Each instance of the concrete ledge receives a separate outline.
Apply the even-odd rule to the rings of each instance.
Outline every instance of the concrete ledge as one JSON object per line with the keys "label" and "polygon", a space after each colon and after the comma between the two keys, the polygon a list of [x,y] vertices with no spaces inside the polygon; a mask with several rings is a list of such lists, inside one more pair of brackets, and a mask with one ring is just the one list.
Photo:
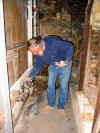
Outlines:
{"label": "concrete ledge", "polygon": [[31,67],[27,69],[22,75],[15,83],[10,89],[10,93],[14,90],[19,90],[21,84],[19,83],[24,80],[25,77],[27,77],[32,68],[33,67]]}
{"label": "concrete ledge", "polygon": [[23,109],[25,102],[27,101],[28,95],[25,96],[25,101],[21,102],[22,101],[18,102],[15,103],[13,108],[12,111],[13,125],[15,127],[17,122],[19,119]]}
{"label": "concrete ledge", "polygon": [[80,113],[79,109],[78,100],[74,90],[71,88],[70,89],[71,100],[72,104],[71,103],[72,106],[74,117],[75,120],[78,133],[83,133],[83,131],[81,121],[79,111]]}
{"label": "concrete ledge", "polygon": [[72,106],[75,119],[78,131],[78,133],[91,133],[93,121],[94,115],[94,109],[90,103],[89,105],[89,102],[87,98],[87,96],[86,98],[82,91],[77,91],[77,92],[72,89],[70,89],[71,98],[72,102]]}
{"label": "concrete ledge", "polygon": [[27,77],[32,68],[31,66],[30,68],[25,71],[24,73],[15,83],[10,89],[10,97],[12,112],[13,124],[15,128],[15,124],[16,125],[18,119],[19,119],[22,109],[28,97],[28,95],[24,95],[24,99],[26,99],[22,102],[17,102],[16,99],[17,95],[18,96],[21,85],[21,80],[22,82],[25,78],[26,77]]}

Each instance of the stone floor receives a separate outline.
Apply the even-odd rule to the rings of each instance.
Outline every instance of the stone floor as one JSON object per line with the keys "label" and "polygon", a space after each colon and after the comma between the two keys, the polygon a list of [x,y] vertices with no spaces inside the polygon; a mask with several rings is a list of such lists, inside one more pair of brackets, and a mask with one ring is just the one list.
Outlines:
{"label": "stone floor", "polygon": [[[62,115],[57,112],[56,106],[55,105],[54,110],[44,113],[42,110],[43,108],[47,103],[46,96],[44,96],[44,98],[40,104],[39,103],[37,107],[36,103],[32,108],[28,110],[27,108],[29,104],[29,102],[32,100],[28,100],[25,106],[24,107],[23,111],[20,118],[15,127],[14,132],[15,133],[77,133],[77,131],[74,119],[73,112],[72,114],[71,102],[70,95],[67,101],[66,108],[65,106],[66,116],[60,116]],[[34,98],[33,100],[35,100]]]}

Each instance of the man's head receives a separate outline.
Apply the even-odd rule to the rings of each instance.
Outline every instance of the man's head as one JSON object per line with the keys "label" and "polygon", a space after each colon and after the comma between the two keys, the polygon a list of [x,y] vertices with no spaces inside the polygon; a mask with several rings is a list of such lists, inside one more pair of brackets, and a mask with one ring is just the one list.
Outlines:
{"label": "man's head", "polygon": [[27,42],[28,49],[35,55],[42,55],[44,50],[43,41],[39,35],[38,37],[34,37]]}

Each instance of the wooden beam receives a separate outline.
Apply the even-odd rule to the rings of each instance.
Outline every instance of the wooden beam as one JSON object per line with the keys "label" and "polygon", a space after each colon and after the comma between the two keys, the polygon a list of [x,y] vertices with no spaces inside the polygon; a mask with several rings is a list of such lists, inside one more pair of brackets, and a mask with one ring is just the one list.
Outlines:
{"label": "wooden beam", "polygon": [[85,74],[85,70],[87,57],[88,43],[89,29],[90,21],[90,17],[91,11],[93,0],[89,0],[88,5],[86,9],[85,23],[84,26],[83,40],[83,44],[81,48],[82,49],[81,58],[80,73],[79,86],[79,90],[83,90],[83,86]]}

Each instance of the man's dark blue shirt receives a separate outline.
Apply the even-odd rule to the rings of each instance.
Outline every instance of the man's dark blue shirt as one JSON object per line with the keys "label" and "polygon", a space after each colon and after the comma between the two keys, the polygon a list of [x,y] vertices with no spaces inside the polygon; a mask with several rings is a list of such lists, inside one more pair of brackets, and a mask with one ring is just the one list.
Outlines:
{"label": "man's dark blue shirt", "polygon": [[74,48],[71,42],[66,41],[61,39],[60,37],[54,36],[48,36],[43,39],[45,45],[45,49],[43,55],[44,56],[36,56],[35,54],[34,58],[35,56],[35,63],[33,68],[30,74],[29,73],[29,77],[32,77],[32,79],[39,73],[44,64],[55,64],[56,62],[65,61],[69,61],[67,62],[71,61],[74,53]]}

